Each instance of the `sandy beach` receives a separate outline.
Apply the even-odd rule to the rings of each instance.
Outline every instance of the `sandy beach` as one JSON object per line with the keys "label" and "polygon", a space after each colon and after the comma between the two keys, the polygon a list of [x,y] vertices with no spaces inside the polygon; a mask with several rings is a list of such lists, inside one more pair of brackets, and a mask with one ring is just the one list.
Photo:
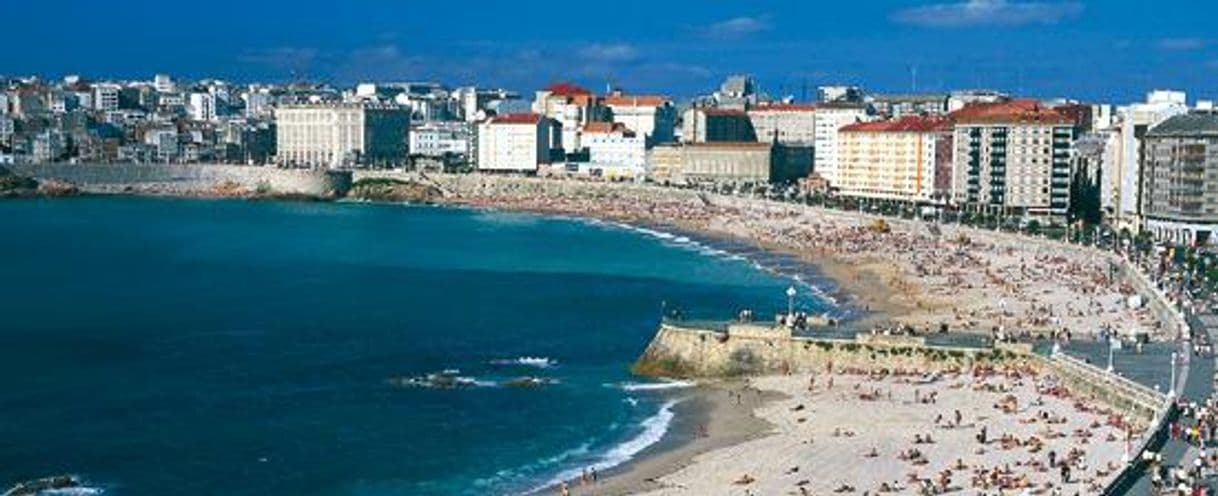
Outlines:
{"label": "sandy beach", "polygon": [[[671,429],[664,440],[641,453],[641,458],[606,472],[596,484],[581,485],[579,481],[573,481],[571,487],[573,494],[612,496],[643,493],[664,488],[659,478],[690,466],[696,456],[761,438],[769,434],[774,427],[771,423],[756,416],[754,410],[786,396],[775,391],[760,391],[741,381],[724,381],[703,384],[682,394],[684,399],[674,409],[677,416]],[[745,394],[735,395],[742,390]]]}
{"label": "sandy beach", "polygon": [[[1080,399],[1057,387],[1052,377],[1037,377],[1026,371],[950,376],[928,383],[914,377],[874,377],[838,374],[820,376],[812,389],[809,376],[770,376],[751,379],[747,389],[716,389],[702,392],[708,397],[718,397],[719,408],[733,416],[746,409],[770,426],[763,436],[711,450],[695,449],[693,444],[661,456],[642,459],[628,471],[588,487],[573,486],[570,494],[716,495],[721,494],[922,494],[922,490],[974,494],[1037,494],[1096,494],[1121,465],[1126,428],[1142,431],[1143,425],[1126,426],[1124,417]],[[668,475],[640,485],[640,477],[667,471]],[[1063,478],[1062,465],[1069,466],[1069,479]],[[701,446],[717,444],[713,437]],[[983,428],[986,438],[983,444],[979,439]]]}
{"label": "sandy beach", "polygon": [[[1137,436],[1147,427],[1072,396],[1050,376],[1038,377],[1028,370],[988,374],[983,370],[922,383],[916,378],[833,375],[831,390],[827,373],[810,389],[810,376],[772,376],[752,378],[745,385],[701,387],[686,406],[684,424],[705,423],[705,435],[673,434],[637,459],[593,483],[571,482],[569,494],[756,494],[1096,494],[1121,468],[1128,428]],[[764,249],[792,254],[814,265],[839,285],[866,314],[855,326],[902,326],[921,330],[1093,338],[1106,331],[1142,330],[1165,338],[1150,312],[1125,305],[1133,291],[1113,276],[1113,255],[1049,241],[958,226],[939,226],[796,205],[634,185],[575,184],[542,179],[482,178],[479,185],[465,184],[458,204],[579,216],[624,222],[668,225],[681,230],[748,241]]]}
{"label": "sandy beach", "polygon": [[924,330],[1019,335],[1094,337],[1105,331],[1123,332],[1139,331],[1166,338],[1158,323],[1144,308],[1132,309],[1125,303],[1134,290],[1114,276],[1115,256],[1095,250],[1027,237],[951,225],[934,227],[922,221],[896,220],[807,206],[649,186],[484,176],[460,178],[460,196],[446,201],[463,205],[590,217],[609,220],[674,226],[679,229],[748,241],[766,249],[790,253],[818,266],[872,315],[871,323]]}

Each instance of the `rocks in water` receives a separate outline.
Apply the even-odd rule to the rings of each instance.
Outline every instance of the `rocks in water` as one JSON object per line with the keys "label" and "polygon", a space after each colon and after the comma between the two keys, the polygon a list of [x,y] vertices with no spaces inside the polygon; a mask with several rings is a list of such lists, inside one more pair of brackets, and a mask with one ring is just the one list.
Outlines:
{"label": "rocks in water", "polygon": [[64,181],[54,180],[45,180],[37,185],[37,193],[42,196],[55,197],[74,196],[80,194],[80,190],[76,185]]}
{"label": "rocks in water", "polygon": [[433,203],[443,198],[443,191],[435,186],[387,178],[369,178],[358,180],[347,194],[349,198],[372,201],[406,202],[413,203]]}
{"label": "rocks in water", "polygon": [[21,176],[14,175],[6,169],[0,169],[0,196],[31,196],[36,194],[39,186],[38,182],[33,179]]}
{"label": "rocks in water", "polygon": [[15,485],[0,496],[35,496],[44,491],[73,488],[80,487],[80,482],[74,476],[68,475],[56,475],[32,480],[19,483]]}
{"label": "rocks in water", "polygon": [[460,371],[455,369],[448,369],[443,371],[412,377],[397,377],[388,379],[386,382],[391,385],[401,387],[429,388],[446,389],[467,388],[481,385],[477,380],[460,375]]}
{"label": "rocks in water", "polygon": [[391,386],[407,388],[444,389],[464,389],[480,387],[534,388],[557,384],[558,380],[551,378],[532,376],[523,376],[500,381],[494,380],[479,380],[475,378],[461,375],[460,370],[454,369],[445,370],[411,377],[397,377],[389,378],[385,382]]}
{"label": "rocks in water", "polygon": [[551,378],[536,377],[530,376],[526,376],[507,380],[501,384],[506,387],[527,388],[534,388],[555,384],[559,381]]}

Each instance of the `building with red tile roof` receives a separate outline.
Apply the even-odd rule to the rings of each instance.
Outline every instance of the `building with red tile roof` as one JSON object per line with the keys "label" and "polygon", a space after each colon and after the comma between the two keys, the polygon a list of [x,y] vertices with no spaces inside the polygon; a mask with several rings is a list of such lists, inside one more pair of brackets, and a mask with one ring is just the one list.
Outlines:
{"label": "building with red tile roof", "polygon": [[1071,118],[1054,108],[1046,106],[1038,101],[1025,99],[994,103],[976,103],[968,105],[950,114],[951,119],[964,124],[984,124],[1065,125],[1072,124]]}
{"label": "building with red tile roof", "polygon": [[949,117],[926,116],[907,116],[896,119],[852,124],[842,127],[839,132],[930,132],[950,130],[953,126],[954,121]]}
{"label": "building with red tile roof", "polygon": [[952,166],[952,127],[949,119],[938,117],[909,116],[898,119],[850,124],[838,129],[838,162],[837,179],[830,184],[843,195],[849,196],[901,201],[920,204],[941,204],[948,196]]}
{"label": "building with red tile roof", "polygon": [[1079,132],[1077,112],[1049,107],[1038,101],[1026,99],[992,103],[973,103],[949,114],[954,121],[954,136],[952,202],[965,207],[998,215],[1064,217],[1069,204],[1071,172],[1071,150]]}

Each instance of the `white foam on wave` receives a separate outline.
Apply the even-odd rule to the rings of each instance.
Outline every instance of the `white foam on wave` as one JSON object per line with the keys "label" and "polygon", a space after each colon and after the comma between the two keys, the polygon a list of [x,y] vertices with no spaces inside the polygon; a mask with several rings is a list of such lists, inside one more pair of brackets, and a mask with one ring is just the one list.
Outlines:
{"label": "white foam on wave", "polygon": [[523,356],[509,359],[497,359],[489,361],[492,365],[525,366],[537,368],[550,368],[558,365],[558,361],[547,357]]}
{"label": "white foam on wave", "polygon": [[648,391],[674,389],[692,387],[697,384],[689,381],[665,381],[667,382],[643,383],[628,382],[608,385],[625,391]]}
{"label": "white foam on wave", "polygon": [[536,493],[566,481],[578,478],[586,468],[594,468],[598,471],[603,471],[615,467],[631,460],[639,453],[660,441],[667,432],[675,415],[673,409],[679,400],[670,400],[663,405],[658,412],[640,423],[642,430],[635,436],[613,447],[603,454],[598,460],[587,467],[574,468],[564,471],[543,486],[530,492]]}
{"label": "white foam on wave", "polygon": [[780,277],[791,277],[801,286],[820,299],[828,303],[834,308],[827,313],[841,315],[850,314],[849,308],[842,308],[842,302],[822,288],[806,280],[798,274],[791,275],[778,266],[769,267],[754,259],[740,253],[735,253],[699,242],[688,237],[639,226],[616,222],[612,224],[624,229],[640,233],[664,241],[666,245],[697,252],[701,255],[728,261],[749,263],[754,270]]}
{"label": "white foam on wave", "polygon": [[42,490],[37,493],[41,496],[88,496],[104,494],[104,489],[95,487],[81,486],[83,487],[78,487],[55,489]]}

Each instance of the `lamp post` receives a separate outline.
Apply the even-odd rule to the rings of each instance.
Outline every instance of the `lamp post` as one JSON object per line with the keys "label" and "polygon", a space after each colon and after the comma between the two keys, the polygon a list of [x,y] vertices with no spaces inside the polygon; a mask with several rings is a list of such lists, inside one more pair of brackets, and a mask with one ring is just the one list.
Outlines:
{"label": "lamp post", "polygon": [[1176,395],[1176,369],[1177,353],[1173,352],[1171,355],[1171,368],[1169,388],[1168,397],[1173,399]]}
{"label": "lamp post", "polygon": [[797,292],[793,285],[786,290],[786,294],[788,298],[788,322],[793,322],[794,306],[794,299],[797,293]]}

